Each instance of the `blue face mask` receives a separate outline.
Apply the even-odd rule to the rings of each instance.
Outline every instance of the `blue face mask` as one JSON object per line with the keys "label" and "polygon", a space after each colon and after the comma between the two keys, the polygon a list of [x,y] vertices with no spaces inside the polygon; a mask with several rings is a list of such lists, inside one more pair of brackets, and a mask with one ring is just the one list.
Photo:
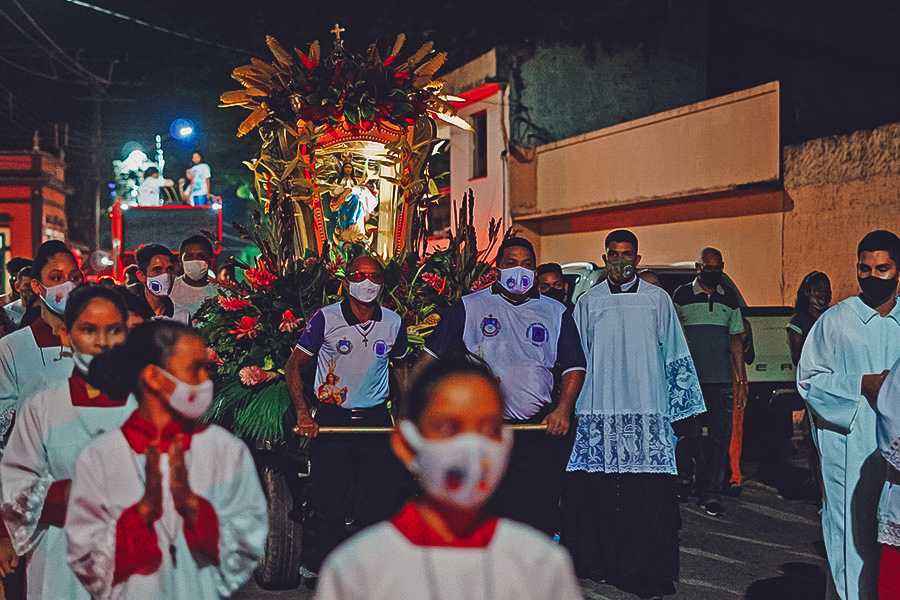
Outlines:
{"label": "blue face mask", "polygon": [[512,294],[524,294],[530,290],[534,283],[535,277],[534,271],[521,266],[503,269],[499,269],[500,276],[498,280],[503,289]]}
{"label": "blue face mask", "polygon": [[76,286],[72,281],[67,281],[63,283],[52,287],[47,287],[43,299],[45,303],[50,310],[58,315],[63,315],[69,295]]}

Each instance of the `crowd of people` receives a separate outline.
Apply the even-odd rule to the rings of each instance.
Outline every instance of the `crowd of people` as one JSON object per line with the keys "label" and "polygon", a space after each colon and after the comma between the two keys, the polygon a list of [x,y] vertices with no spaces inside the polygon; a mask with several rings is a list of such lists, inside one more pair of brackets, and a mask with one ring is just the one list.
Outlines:
{"label": "crowd of people", "polygon": [[[344,298],[311,316],[284,370],[296,420],[295,432],[312,440],[300,570],[319,598],[580,598],[577,577],[606,582],[646,599],[674,594],[679,568],[679,504],[696,495],[700,508],[714,518],[726,513],[724,497],[740,495],[741,426],[754,345],[736,292],[724,277],[724,255],[714,247],[700,250],[694,280],[667,294],[655,273],[639,270],[638,238],[628,230],[608,234],[602,255],[607,277],[572,304],[565,276],[557,263],[538,264],[533,246],[525,238],[509,237],[498,247],[494,284],[455,301],[412,364],[402,317],[378,303],[385,276],[379,260],[364,254],[344,266]],[[87,283],[74,253],[61,241],[44,242],[31,260],[16,258],[7,265],[12,293],[5,297],[0,344],[0,517],[0,568],[6,598],[226,598],[244,583],[263,552],[268,530],[266,502],[250,450],[227,430],[198,423],[213,399],[206,342],[191,326],[202,301],[217,294],[215,253],[209,240],[198,234],[183,241],[176,254],[156,243],[140,247],[124,282]],[[900,237],[876,230],[859,242],[856,271],[861,293],[831,307],[830,279],[817,270],[804,277],[786,334],[806,407],[811,468],[821,476],[822,525],[830,569],[829,596],[845,599],[900,598],[900,375],[900,309],[896,306]],[[392,427],[392,434],[320,435],[321,427]],[[224,267],[217,276],[233,280],[235,273]]]}

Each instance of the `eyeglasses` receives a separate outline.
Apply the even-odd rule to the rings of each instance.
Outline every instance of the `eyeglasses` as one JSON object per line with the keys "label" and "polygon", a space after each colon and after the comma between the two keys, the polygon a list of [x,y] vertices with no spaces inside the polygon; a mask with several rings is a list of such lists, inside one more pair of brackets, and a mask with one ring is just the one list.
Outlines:
{"label": "eyeglasses", "polygon": [[345,276],[349,282],[356,283],[362,282],[364,279],[368,279],[374,283],[379,284],[383,282],[383,274],[376,272],[358,272],[349,273]]}

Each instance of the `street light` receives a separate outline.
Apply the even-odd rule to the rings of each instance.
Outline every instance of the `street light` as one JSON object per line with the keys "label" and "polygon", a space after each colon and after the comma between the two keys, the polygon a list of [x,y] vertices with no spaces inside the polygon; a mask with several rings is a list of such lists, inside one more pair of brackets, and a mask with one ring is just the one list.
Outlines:
{"label": "street light", "polygon": [[158,134],[155,136],[156,148],[156,156],[160,177],[164,177],[164,169],[165,161],[161,143],[166,139],[173,138],[177,140],[185,140],[193,136],[195,130],[192,122],[186,119],[180,118],[175,120],[170,124],[169,133],[164,136]]}

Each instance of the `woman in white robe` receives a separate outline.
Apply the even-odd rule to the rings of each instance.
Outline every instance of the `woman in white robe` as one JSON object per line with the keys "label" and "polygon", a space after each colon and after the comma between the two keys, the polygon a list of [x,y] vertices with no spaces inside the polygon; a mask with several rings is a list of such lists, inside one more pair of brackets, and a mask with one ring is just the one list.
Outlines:
{"label": "woman in white robe", "polygon": [[66,564],[66,539],[62,528],[77,455],[86,445],[101,433],[118,428],[137,406],[133,397],[121,402],[113,401],[86,382],[85,371],[93,356],[125,340],[127,309],[117,292],[101,286],[85,285],[76,289],[69,298],[60,332],[63,343],[73,350],[76,366],[69,378],[53,381],[23,402],[0,464],[1,511],[12,544],[17,554],[27,556],[27,598],[32,599],[48,598],[87,599],[88,595]]}
{"label": "woman in white robe", "polygon": [[126,343],[94,359],[90,375],[112,399],[134,393],[140,405],[122,427],[98,437],[79,455],[65,525],[68,542],[68,563],[93,598],[156,598],[199,600],[228,597],[249,577],[263,551],[267,530],[267,507],[249,451],[243,443],[219,426],[200,427],[195,421],[210,405],[213,386],[207,375],[207,348],[198,334],[184,326],[167,320],[140,324],[129,333]]}
{"label": "woman in white robe", "polygon": [[410,421],[403,421],[392,435],[391,443],[395,454],[419,480],[423,497],[409,503],[390,521],[379,523],[350,538],[330,555],[324,562],[316,593],[316,600],[392,600],[396,599],[451,600],[574,600],[583,598],[567,551],[536,530],[518,522],[490,517],[483,509],[506,468],[513,432],[503,430],[503,395],[495,378],[482,367],[467,362],[441,361],[426,368],[419,376],[410,393]]}
{"label": "woman in white robe", "polygon": [[0,339],[0,437],[5,435],[17,410],[26,397],[39,390],[49,382],[66,378],[71,374],[73,366],[71,355],[60,339],[59,332],[68,294],[85,279],[73,252],[61,241],[53,240],[42,244],[35,256],[32,268],[33,278],[31,282],[32,290],[41,300],[41,317],[28,327],[16,331]]}

